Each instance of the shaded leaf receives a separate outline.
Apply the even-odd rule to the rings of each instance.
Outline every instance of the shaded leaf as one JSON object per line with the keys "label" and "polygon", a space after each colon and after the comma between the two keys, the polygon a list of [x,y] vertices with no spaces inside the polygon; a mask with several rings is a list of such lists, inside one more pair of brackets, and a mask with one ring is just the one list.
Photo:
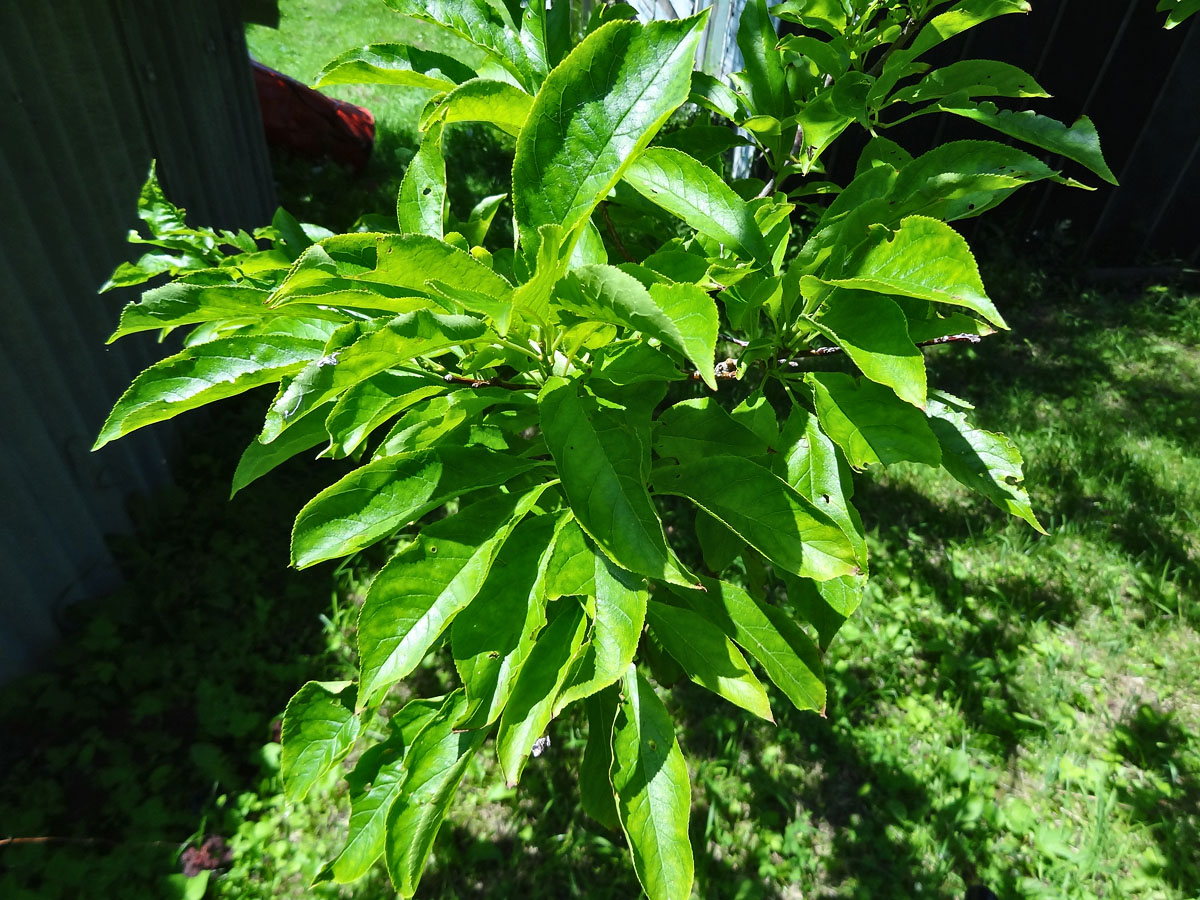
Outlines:
{"label": "shaded leaf", "polygon": [[292,802],[300,802],[318,781],[348,754],[358,736],[360,724],[353,707],[353,693],[350,682],[323,682],[309,681],[290,700],[283,715],[280,772],[288,799]]}
{"label": "shaded leaf", "polygon": [[635,871],[650,900],[687,900],[691,892],[694,872],[692,852],[688,832],[690,788],[686,765],[674,733],[672,719],[648,682],[631,665],[623,677],[624,693],[618,708],[612,739],[613,763],[611,782],[616,795],[618,816],[629,843]]}

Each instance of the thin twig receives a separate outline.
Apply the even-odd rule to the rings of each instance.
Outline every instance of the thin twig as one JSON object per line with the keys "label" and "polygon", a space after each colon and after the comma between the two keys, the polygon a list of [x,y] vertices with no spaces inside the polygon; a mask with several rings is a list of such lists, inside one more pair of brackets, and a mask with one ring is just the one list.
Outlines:
{"label": "thin twig", "polygon": [[55,836],[33,836],[29,837],[18,837],[0,838],[0,848],[11,845],[30,845],[54,843],[89,845],[116,846],[126,845],[139,846],[165,846],[176,847],[180,846],[180,842],[163,841],[122,841],[100,838],[79,838]]}
{"label": "thin twig", "polygon": [[[779,359],[779,364],[798,369],[804,364],[803,359],[841,354],[845,352],[840,346],[819,347],[797,352],[794,358]],[[974,344],[980,342],[981,336],[976,334],[960,333],[917,342],[916,346],[921,347],[961,342]],[[737,379],[737,360],[730,358],[716,364],[714,375],[719,380]],[[694,372],[690,375],[693,380],[702,380],[700,373]],[[741,342],[731,338],[724,338],[737,343]]]}
{"label": "thin twig", "polygon": [[633,258],[624,245],[619,236],[612,221],[605,204],[600,204],[600,211],[605,223],[610,236],[617,249],[627,262],[634,262]]}
{"label": "thin twig", "polygon": [[489,387],[494,387],[509,390],[518,390],[537,391],[541,389],[536,385],[514,383],[496,379],[479,379],[447,374],[442,379],[448,383],[462,384],[477,389]]}

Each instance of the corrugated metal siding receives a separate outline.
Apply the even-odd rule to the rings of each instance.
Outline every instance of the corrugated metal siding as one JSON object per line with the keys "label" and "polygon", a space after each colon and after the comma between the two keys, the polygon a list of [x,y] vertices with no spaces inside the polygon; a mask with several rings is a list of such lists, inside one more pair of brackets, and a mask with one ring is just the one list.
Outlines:
{"label": "corrugated metal siding", "polygon": [[92,454],[89,449],[109,408],[139,369],[164,353],[152,340],[129,339],[105,348],[120,308],[134,294],[97,296],[96,291],[118,263],[131,255],[124,235],[134,225],[136,196],[153,157],[171,199],[188,208],[191,221],[225,227],[252,227],[268,221],[276,203],[236,0],[62,0],[37,4],[5,0],[0,5],[0,228],[0,401],[3,419],[0,451],[0,681],[23,669],[57,636],[57,617],[64,603],[111,588],[119,579],[103,535],[127,528],[124,497],[165,481],[169,428],[150,429]]}

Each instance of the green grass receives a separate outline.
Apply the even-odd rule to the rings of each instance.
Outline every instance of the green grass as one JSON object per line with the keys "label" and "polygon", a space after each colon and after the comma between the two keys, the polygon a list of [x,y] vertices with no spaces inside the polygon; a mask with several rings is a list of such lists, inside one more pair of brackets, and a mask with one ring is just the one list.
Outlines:
{"label": "green grass", "polygon": [[[364,213],[394,217],[396,197],[403,172],[420,141],[415,125],[425,102],[434,92],[375,85],[347,85],[322,89],[326,94],[368,108],[376,119],[376,144],[370,164],[362,175],[353,174],[335,163],[293,158],[274,150],[272,156],[280,203],[299,218],[341,231],[348,230]],[[436,29],[398,15],[379,0],[282,0],[280,27],[247,26],[247,41],[251,54],[262,63],[310,85],[324,65],[344,51],[369,43],[399,42],[449,54],[469,62],[477,51]],[[474,203],[484,196],[508,191],[513,141],[486,128],[458,125],[447,128],[445,141],[451,212],[465,221]],[[496,239],[511,242],[510,207],[506,205],[495,221]]]}

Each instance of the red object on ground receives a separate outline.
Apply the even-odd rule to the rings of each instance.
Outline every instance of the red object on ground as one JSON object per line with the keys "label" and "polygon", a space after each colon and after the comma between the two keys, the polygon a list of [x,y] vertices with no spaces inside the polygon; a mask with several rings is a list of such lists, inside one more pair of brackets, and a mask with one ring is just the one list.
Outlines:
{"label": "red object on ground", "polygon": [[267,143],[302,157],[315,159],[329,157],[338,162],[353,167],[359,174],[365,169],[373,148],[375,133],[374,117],[368,109],[323,95],[294,79],[252,60],[253,72]]}

